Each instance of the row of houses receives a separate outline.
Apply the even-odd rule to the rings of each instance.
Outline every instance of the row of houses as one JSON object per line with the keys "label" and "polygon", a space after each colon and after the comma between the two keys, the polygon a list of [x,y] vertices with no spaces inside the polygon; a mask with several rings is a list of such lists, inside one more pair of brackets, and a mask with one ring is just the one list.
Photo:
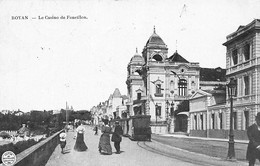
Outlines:
{"label": "row of houses", "polygon": [[94,122],[92,123],[97,124],[103,119],[112,119],[125,118],[129,117],[126,104],[128,100],[128,97],[125,95],[121,95],[120,91],[117,87],[105,102],[100,102],[97,106],[93,106],[90,110],[91,111]]}
{"label": "row of houses", "polygon": [[226,85],[231,79],[235,80],[237,94],[234,98],[234,111],[233,120],[236,139],[246,139],[246,130],[249,125],[253,124],[256,113],[259,112],[260,98],[260,20],[256,19],[247,25],[241,26],[234,32],[227,36],[227,40],[223,44],[226,48],[226,55],[220,55],[220,58],[226,59],[226,69],[218,68],[204,68],[200,67],[199,62],[190,62],[179,54],[177,50],[171,54],[168,51],[168,47],[162,39],[156,32],[155,27],[152,34],[147,41],[140,55],[137,49],[127,66],[127,78],[126,82],[127,88],[127,96],[121,95],[117,88],[108,100],[92,108],[92,112],[100,116],[106,115],[110,118],[124,118],[135,115],[151,115],[151,126],[165,126],[165,132],[172,133],[182,131],[194,136],[227,138],[230,125],[230,102]]}

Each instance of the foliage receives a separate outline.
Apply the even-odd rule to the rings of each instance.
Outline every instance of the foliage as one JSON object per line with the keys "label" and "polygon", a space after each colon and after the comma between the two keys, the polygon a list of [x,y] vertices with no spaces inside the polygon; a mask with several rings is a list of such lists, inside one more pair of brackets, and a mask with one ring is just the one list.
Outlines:
{"label": "foliage", "polygon": [[0,133],[0,137],[4,138],[2,139],[11,138],[11,136],[7,133],[3,131],[1,132]]}
{"label": "foliage", "polygon": [[[33,139],[30,139],[26,141],[20,141],[15,144],[13,143],[5,144],[0,146],[0,155],[1,157],[3,153],[7,151],[11,151],[15,153],[15,154],[19,154],[20,153],[26,149],[36,144],[37,143],[39,143]],[[43,140],[44,139],[40,139],[39,141]],[[1,159],[0,162],[1,164]]]}
{"label": "foliage", "polygon": [[0,131],[3,130],[18,130],[21,128],[22,124],[26,124],[29,129],[33,135],[37,135],[46,134],[48,136],[63,128],[64,126],[63,122],[66,121],[66,112],[69,119],[69,121],[74,121],[75,119],[86,120],[91,120],[91,112],[86,110],[75,111],[71,110],[67,110],[61,109],[60,113],[58,114],[53,114],[53,111],[41,111],[33,110],[29,113],[25,113],[21,116],[17,116],[13,113],[14,114],[4,114],[0,113]]}
{"label": "foliage", "polygon": [[55,132],[56,131],[62,128],[62,119],[60,114],[52,114],[52,111],[31,111],[30,113],[26,113],[20,116],[16,116],[15,114],[4,114],[0,113],[0,131],[3,130],[9,130],[16,131],[20,129],[22,125],[22,124],[26,124],[29,129],[33,135],[38,135],[47,134],[48,137],[50,134],[50,128],[55,128]]}

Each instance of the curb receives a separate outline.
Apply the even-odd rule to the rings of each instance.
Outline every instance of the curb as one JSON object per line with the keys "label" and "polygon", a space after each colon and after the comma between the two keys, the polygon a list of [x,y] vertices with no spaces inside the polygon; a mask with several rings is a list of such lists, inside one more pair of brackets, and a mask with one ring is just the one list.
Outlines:
{"label": "curb", "polygon": [[[197,137],[193,137],[180,135],[176,136],[178,135],[164,134],[156,134],[156,135],[164,137],[173,137],[178,138],[193,139],[198,139],[202,140],[215,141],[223,142],[227,142],[230,140],[226,139],[221,139],[213,138]],[[247,140],[235,140],[234,139],[235,143],[247,144],[250,142]]]}

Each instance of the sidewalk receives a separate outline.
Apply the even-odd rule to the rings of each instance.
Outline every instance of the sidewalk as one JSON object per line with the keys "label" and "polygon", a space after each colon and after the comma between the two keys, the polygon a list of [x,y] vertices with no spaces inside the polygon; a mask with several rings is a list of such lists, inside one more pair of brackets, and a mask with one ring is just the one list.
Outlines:
{"label": "sidewalk", "polygon": [[[165,145],[171,147],[183,150],[188,152],[200,154],[218,158],[222,160],[226,160],[227,158],[229,144],[228,143],[229,139],[208,138],[198,137],[194,137],[185,135],[173,134],[152,134],[152,140],[153,142],[157,142]],[[236,160],[242,164],[246,164],[249,162],[246,160],[246,156],[247,146],[249,141],[247,140],[235,140],[235,156]],[[259,165],[259,162],[257,160],[256,165]]]}

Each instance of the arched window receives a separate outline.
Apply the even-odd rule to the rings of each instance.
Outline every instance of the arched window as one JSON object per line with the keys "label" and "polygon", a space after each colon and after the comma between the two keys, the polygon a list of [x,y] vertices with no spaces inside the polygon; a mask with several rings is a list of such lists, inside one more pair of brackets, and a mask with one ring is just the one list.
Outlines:
{"label": "arched window", "polygon": [[157,54],[153,56],[153,59],[156,61],[162,61],[162,57],[158,54]]}
{"label": "arched window", "polygon": [[156,94],[161,94],[161,84],[157,84],[156,87]]}
{"label": "arched window", "polygon": [[179,96],[187,96],[187,81],[184,79],[180,79],[178,84],[179,86]]}
{"label": "arched window", "polygon": [[170,84],[170,91],[172,95],[174,92],[174,81],[171,81]]}

